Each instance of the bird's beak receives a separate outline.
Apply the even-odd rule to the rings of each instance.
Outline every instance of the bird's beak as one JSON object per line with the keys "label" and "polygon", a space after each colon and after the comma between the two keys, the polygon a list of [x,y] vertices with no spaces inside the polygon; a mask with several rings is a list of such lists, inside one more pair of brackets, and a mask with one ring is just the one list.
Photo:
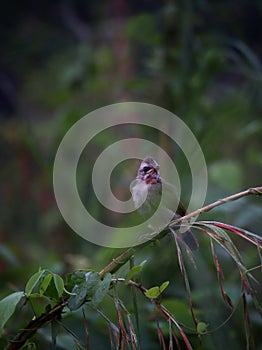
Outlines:
{"label": "bird's beak", "polygon": [[148,171],[147,170],[147,174],[151,174],[155,172],[157,170],[153,168],[151,169]]}

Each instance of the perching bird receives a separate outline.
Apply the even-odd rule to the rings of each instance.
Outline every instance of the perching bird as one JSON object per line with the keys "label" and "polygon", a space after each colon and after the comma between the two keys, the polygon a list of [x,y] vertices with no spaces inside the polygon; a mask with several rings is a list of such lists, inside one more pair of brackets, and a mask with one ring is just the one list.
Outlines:
{"label": "perching bird", "polygon": [[[183,216],[186,214],[186,210],[183,205],[178,199],[175,187],[164,180],[160,176],[158,163],[151,157],[147,157],[142,162],[139,168],[134,186],[131,188],[133,200],[135,207],[144,218],[149,219],[150,226],[158,232],[166,226],[172,220]],[[190,228],[186,232],[182,231],[181,236],[183,240],[191,250],[196,250],[198,247],[198,243]],[[157,213],[155,217],[152,216],[155,211]],[[161,202],[161,197],[163,194],[163,201]],[[152,217],[152,221],[150,221],[150,217]]]}

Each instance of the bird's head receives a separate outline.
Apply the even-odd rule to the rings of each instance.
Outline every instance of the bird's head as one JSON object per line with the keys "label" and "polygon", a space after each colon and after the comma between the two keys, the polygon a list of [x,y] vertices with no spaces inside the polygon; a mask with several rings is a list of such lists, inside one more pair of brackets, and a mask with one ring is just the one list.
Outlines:
{"label": "bird's head", "polygon": [[152,184],[161,182],[159,171],[159,164],[151,157],[147,157],[142,161],[138,171],[137,178],[138,179],[139,179],[146,182],[148,184]]}

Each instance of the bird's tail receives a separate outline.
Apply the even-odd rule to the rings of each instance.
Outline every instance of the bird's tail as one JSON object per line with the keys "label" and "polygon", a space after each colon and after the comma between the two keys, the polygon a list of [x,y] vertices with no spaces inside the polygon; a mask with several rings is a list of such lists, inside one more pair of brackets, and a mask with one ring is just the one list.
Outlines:
{"label": "bird's tail", "polygon": [[191,229],[189,229],[189,230],[183,233],[182,234],[182,238],[183,240],[189,248],[193,251],[197,250],[199,247],[199,245],[198,241],[193,233]]}
{"label": "bird's tail", "polygon": [[[178,224],[177,226],[179,231],[178,233],[181,237],[187,246],[193,251],[197,250],[199,248],[199,244],[197,239],[191,229],[192,228],[186,229],[188,228],[184,226],[184,230],[183,231],[180,224]],[[182,218],[181,217],[181,215],[177,214],[175,214],[174,219]]]}

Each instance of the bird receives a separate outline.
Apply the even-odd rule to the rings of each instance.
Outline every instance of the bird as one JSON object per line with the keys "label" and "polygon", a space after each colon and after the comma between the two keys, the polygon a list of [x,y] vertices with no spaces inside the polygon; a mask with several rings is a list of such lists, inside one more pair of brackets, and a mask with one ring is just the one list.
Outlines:
{"label": "bird", "polygon": [[[179,201],[176,189],[173,185],[161,178],[159,170],[160,166],[152,157],[146,157],[141,163],[137,173],[136,179],[131,187],[131,190],[134,206],[143,217],[149,221],[149,225],[155,232],[159,232],[166,227],[168,223],[172,220],[180,218],[186,215],[186,210],[183,204]],[[198,250],[198,241],[190,229],[186,230],[181,232],[181,237],[183,241],[190,250]],[[161,198],[163,194],[163,202]]]}

